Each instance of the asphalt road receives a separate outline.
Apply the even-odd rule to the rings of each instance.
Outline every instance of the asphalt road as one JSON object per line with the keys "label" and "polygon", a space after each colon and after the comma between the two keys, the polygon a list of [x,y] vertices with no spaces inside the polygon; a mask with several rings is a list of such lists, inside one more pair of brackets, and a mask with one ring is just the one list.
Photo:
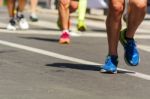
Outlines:
{"label": "asphalt road", "polygon": [[[150,67],[149,63],[150,57],[150,30],[149,25],[150,27],[149,17],[146,17],[143,23],[137,32],[136,38],[138,45],[141,57],[141,64],[137,67],[130,67],[125,64],[123,57],[124,52],[122,47],[119,43],[118,53],[119,51],[119,67],[118,74],[104,74],[99,72],[99,67],[104,63],[105,57],[107,53],[107,44],[106,35],[105,22],[101,20],[99,21],[87,20],[88,31],[81,33],[76,31],[76,19],[72,17],[72,26],[71,30],[75,33],[72,33],[71,44],[67,45],[60,45],[58,42],[60,32],[56,25],[57,15],[49,13],[39,13],[39,22],[35,23],[30,22],[30,29],[25,31],[21,30],[13,31],[9,31],[5,29],[7,25],[9,19],[6,11],[2,10],[0,18],[0,99],[149,99],[150,95]],[[28,17],[28,13],[26,16]]]}

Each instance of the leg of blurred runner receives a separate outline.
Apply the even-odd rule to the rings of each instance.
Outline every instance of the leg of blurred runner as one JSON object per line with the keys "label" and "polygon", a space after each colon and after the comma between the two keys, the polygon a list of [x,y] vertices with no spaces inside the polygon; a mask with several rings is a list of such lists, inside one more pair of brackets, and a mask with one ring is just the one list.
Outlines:
{"label": "leg of blurred runner", "polygon": [[14,13],[15,5],[15,0],[7,0],[7,5],[8,11],[10,18],[9,23],[6,28],[9,30],[16,30],[16,26],[15,17],[15,11]]}
{"label": "leg of blurred runner", "polygon": [[27,21],[24,16],[23,12],[26,4],[26,0],[18,0],[18,4],[17,13],[17,19],[19,22],[19,27],[22,29],[28,29],[29,27],[29,25]]}
{"label": "leg of blurred runner", "polygon": [[29,26],[27,22],[24,17],[23,13],[22,13],[24,9],[25,5],[26,1],[25,3],[26,0],[19,0],[18,3],[18,7],[16,7],[15,2],[16,4],[16,0],[8,0],[7,3],[8,10],[10,18],[9,24],[7,25],[7,29],[10,30],[16,30],[16,24],[15,17],[17,17],[18,22],[19,20],[19,25],[21,29],[28,29],[29,27]]}
{"label": "leg of blurred runner", "polygon": [[31,11],[30,20],[33,22],[37,22],[38,20],[37,13],[36,15],[36,10],[38,2],[38,0],[30,0],[31,4]]}
{"label": "leg of blurred runner", "polygon": [[3,0],[0,0],[0,7],[3,6]]}
{"label": "leg of blurred runner", "polygon": [[87,0],[79,0],[78,11],[78,22],[77,27],[79,31],[85,31],[86,30],[85,17],[87,5]]}
{"label": "leg of blurred runner", "polygon": [[59,41],[61,44],[66,44],[70,43],[70,37],[69,33],[70,23],[70,12],[72,12],[76,10],[78,5],[77,1],[71,0],[60,0],[59,3],[58,9],[59,11],[59,23],[61,27],[62,31]]}

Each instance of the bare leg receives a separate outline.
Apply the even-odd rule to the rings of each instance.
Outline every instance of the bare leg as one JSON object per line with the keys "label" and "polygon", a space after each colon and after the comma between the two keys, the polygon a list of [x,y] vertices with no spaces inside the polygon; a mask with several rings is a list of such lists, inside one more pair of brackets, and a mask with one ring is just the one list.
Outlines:
{"label": "bare leg", "polygon": [[117,50],[120,33],[121,25],[121,20],[124,8],[124,0],[110,0],[109,3],[109,11],[106,22],[107,32],[108,40],[109,50],[108,54],[110,55],[114,55],[116,56],[118,55]]}
{"label": "bare leg", "polygon": [[19,0],[19,2],[18,9],[19,7],[18,11],[21,12],[24,10],[26,2],[26,0]]}
{"label": "bare leg", "polygon": [[61,25],[63,30],[68,30],[69,28],[68,23],[70,14],[69,9],[70,4],[70,0],[60,0],[59,3],[59,9],[58,7],[60,17]]}
{"label": "bare leg", "polygon": [[128,18],[128,25],[127,30],[126,37],[131,38],[133,38],[136,31],[138,27],[141,23],[143,20],[146,13],[147,4],[147,0],[130,0],[129,5],[130,3],[130,12]]}
{"label": "bare leg", "polygon": [[79,5],[78,1],[71,0],[69,10],[70,8],[70,13],[71,13],[75,12],[78,8],[78,3]]}
{"label": "bare leg", "polygon": [[36,14],[36,10],[38,2],[38,0],[30,0],[31,2],[31,12],[30,19],[33,23],[34,22],[38,21],[38,18]]}
{"label": "bare leg", "polygon": [[62,31],[59,41],[61,44],[66,44],[70,43],[69,29],[70,27],[70,12],[74,11],[77,7],[76,6],[76,1],[70,0],[60,0],[59,3],[59,8],[58,6],[59,10],[59,17]]}
{"label": "bare leg", "polygon": [[14,12],[15,6],[15,0],[8,0],[7,3],[8,10],[9,14],[10,17],[14,17],[15,16]]}
{"label": "bare leg", "polygon": [[36,9],[38,2],[38,0],[30,0],[31,4],[31,13],[36,13]]}

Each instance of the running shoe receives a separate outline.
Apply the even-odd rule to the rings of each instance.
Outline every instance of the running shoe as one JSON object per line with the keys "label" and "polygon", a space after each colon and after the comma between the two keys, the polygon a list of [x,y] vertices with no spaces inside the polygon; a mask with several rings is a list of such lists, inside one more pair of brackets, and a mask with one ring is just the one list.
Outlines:
{"label": "running shoe", "polygon": [[17,15],[17,18],[19,22],[19,27],[24,30],[29,29],[29,25],[27,21],[24,17],[23,15],[22,15],[18,17]]}
{"label": "running shoe", "polygon": [[62,44],[69,44],[70,42],[70,37],[69,32],[62,32],[62,35],[60,36],[59,43]]}
{"label": "running shoe", "polygon": [[118,57],[111,56],[107,56],[106,60],[104,65],[102,66],[100,71],[103,73],[113,73],[113,74],[117,73]]}
{"label": "running shoe", "polygon": [[6,28],[8,30],[14,30],[12,31],[16,30],[16,23],[14,19],[11,19],[9,22],[9,23]]}
{"label": "running shoe", "polygon": [[133,66],[137,66],[140,62],[140,56],[138,50],[136,46],[135,40],[134,39],[130,40],[126,40],[125,36],[126,34],[127,29],[125,29],[120,32],[121,33],[120,36],[120,41],[122,45],[123,46],[125,51],[124,56],[125,61],[128,65]]}
{"label": "running shoe", "polygon": [[35,22],[39,21],[38,20],[38,18],[36,14],[31,14],[30,17],[30,21]]}
{"label": "running shoe", "polygon": [[86,26],[84,21],[78,21],[77,27],[78,31],[86,31]]}

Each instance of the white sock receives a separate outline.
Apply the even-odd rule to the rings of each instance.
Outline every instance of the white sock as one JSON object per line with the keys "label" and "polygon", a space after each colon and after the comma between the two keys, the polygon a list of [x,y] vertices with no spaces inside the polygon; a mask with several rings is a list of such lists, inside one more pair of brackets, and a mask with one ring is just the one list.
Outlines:
{"label": "white sock", "polygon": [[69,30],[66,29],[66,30],[61,31],[64,33],[65,32],[69,33]]}
{"label": "white sock", "polygon": [[37,13],[31,13],[31,16],[35,18],[38,18],[36,14]]}

